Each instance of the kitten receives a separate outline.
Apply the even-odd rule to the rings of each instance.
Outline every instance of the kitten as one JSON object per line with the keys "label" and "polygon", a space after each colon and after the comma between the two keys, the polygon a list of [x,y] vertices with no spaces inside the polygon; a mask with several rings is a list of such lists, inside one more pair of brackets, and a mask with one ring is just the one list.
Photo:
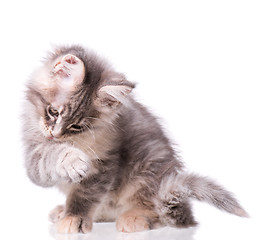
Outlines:
{"label": "kitten", "polygon": [[57,48],[33,75],[27,84],[26,97],[23,113],[23,139],[25,151],[25,164],[29,178],[36,184],[43,187],[56,186],[66,194],[67,198],[65,206],[59,206],[52,210],[49,216],[51,221],[56,224],[57,231],[61,233],[74,233],[81,232],[86,233],[91,231],[93,221],[116,221],[117,231],[133,232],[146,230],[164,226],[185,227],[196,226],[196,222],[191,211],[190,199],[195,199],[207,202],[218,208],[239,216],[248,217],[246,213],[231,194],[208,178],[185,172],[183,164],[179,158],[155,117],[144,107],[134,100],[130,93],[136,85],[126,80],[125,75],[115,72],[108,63],[91,52],[79,46]]}

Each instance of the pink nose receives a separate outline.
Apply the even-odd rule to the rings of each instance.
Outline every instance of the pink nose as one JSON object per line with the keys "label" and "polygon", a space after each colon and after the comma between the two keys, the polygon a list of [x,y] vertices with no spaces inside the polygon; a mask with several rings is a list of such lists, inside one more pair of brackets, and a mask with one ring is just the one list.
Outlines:
{"label": "pink nose", "polygon": [[51,133],[52,137],[56,138],[60,138],[62,135],[62,131],[61,127],[58,127],[56,125]]}

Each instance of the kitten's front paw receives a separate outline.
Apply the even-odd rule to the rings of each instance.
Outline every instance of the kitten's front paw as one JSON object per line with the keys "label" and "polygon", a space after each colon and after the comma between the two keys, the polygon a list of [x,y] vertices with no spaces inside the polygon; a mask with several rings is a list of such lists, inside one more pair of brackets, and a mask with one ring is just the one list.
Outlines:
{"label": "kitten's front paw", "polygon": [[81,151],[77,149],[73,148],[63,151],[59,156],[59,157],[56,169],[59,175],[63,178],[65,178],[71,181],[78,183],[85,177],[87,176],[87,171],[89,170],[90,166],[90,161],[87,155],[85,154]]}
{"label": "kitten's front paw", "polygon": [[65,216],[65,207],[61,205],[58,206],[51,210],[48,217],[50,222],[55,223],[57,222]]}
{"label": "kitten's front paw", "polygon": [[65,216],[65,217],[57,222],[56,227],[58,233],[62,233],[66,234],[73,233],[87,233],[91,231],[92,229],[92,222],[88,219],[84,219],[78,216]]}

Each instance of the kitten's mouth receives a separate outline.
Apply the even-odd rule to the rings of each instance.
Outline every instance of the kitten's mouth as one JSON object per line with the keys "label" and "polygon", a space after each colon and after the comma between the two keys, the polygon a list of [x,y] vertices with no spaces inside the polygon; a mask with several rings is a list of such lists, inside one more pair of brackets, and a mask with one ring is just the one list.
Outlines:
{"label": "kitten's mouth", "polygon": [[51,136],[47,136],[46,139],[50,141],[59,142],[61,142],[63,138],[59,138]]}

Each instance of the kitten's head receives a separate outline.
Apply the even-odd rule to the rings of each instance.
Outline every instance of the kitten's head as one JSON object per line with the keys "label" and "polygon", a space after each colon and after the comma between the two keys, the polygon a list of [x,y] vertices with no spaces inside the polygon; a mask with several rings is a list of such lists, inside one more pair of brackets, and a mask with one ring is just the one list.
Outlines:
{"label": "kitten's head", "polygon": [[41,68],[36,71],[28,85],[27,98],[34,106],[34,115],[38,122],[38,126],[45,137],[57,139],[65,138],[98,127],[102,121],[112,121],[118,110],[124,103],[127,96],[135,86],[125,79],[124,75],[117,73],[111,69],[111,67],[92,53],[78,46],[68,47],[63,47],[58,49],[46,60]]}

